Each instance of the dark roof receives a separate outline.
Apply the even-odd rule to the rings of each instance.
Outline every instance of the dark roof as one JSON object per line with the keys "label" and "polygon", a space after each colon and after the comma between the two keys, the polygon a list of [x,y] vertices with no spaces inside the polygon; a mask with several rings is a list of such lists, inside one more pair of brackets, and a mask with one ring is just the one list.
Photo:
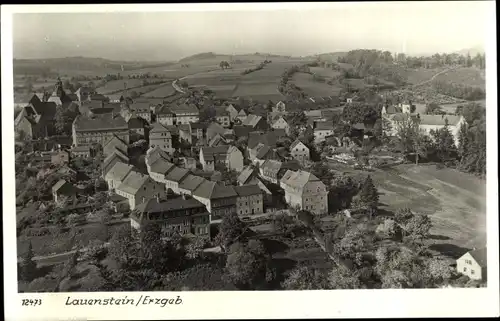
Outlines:
{"label": "dark roof", "polygon": [[259,143],[272,147],[276,147],[276,143],[281,137],[285,137],[287,135],[282,135],[282,133],[278,131],[271,131],[266,133],[260,132],[249,132],[248,146],[251,150],[252,149]]}
{"label": "dark roof", "polygon": [[333,130],[334,126],[333,127],[333,123],[329,122],[316,122],[316,125],[315,130]]}
{"label": "dark roof", "polygon": [[89,152],[91,151],[91,147],[87,145],[82,145],[84,146],[80,145],[82,146],[76,146],[71,149],[71,152]]}
{"label": "dark roof", "polygon": [[97,115],[91,117],[80,115],[75,118],[74,125],[76,131],[84,131],[105,130],[128,129],[128,125],[124,118],[119,115],[107,114],[103,114]]}
{"label": "dark roof", "polygon": [[168,199],[159,199],[159,203],[156,198],[152,198],[145,202],[137,206],[136,211],[139,213],[155,213],[170,212],[179,210],[183,209],[204,208],[206,207],[203,204],[197,200],[192,198],[185,199],[181,197],[176,198]]}
{"label": "dark roof", "polygon": [[193,195],[204,198],[209,199],[217,199],[229,197],[233,197],[237,196],[237,195],[232,186],[227,186],[219,182],[205,181],[193,192]]}
{"label": "dark roof", "polygon": [[170,107],[171,111],[175,114],[199,114],[199,111],[197,107],[193,104],[182,104],[180,105],[174,105]]}
{"label": "dark roof", "polygon": [[485,248],[478,249],[468,252],[481,267],[486,267],[487,265],[487,248],[485,247]]}
{"label": "dark roof", "polygon": [[244,185],[242,186],[235,186],[234,189],[236,193],[240,196],[244,197],[245,196],[249,196],[253,195],[262,194],[262,190],[257,186],[259,185]]}
{"label": "dark roof", "polygon": [[189,123],[189,124],[192,130],[193,129],[203,129],[205,130],[207,128],[208,124],[204,123]]}
{"label": "dark roof", "polygon": [[157,109],[159,110],[156,110],[156,114],[159,115],[173,115],[173,113],[170,108],[166,107],[168,106],[163,106]]}
{"label": "dark roof", "polygon": [[140,117],[131,117],[128,121],[128,125],[129,129],[136,129],[145,128],[147,124],[147,121]]}
{"label": "dark roof", "polygon": [[249,126],[238,125],[234,125],[233,128],[234,132],[236,137],[248,137],[250,132],[252,131],[252,128],[248,127]]}
{"label": "dark roof", "polygon": [[185,178],[179,186],[179,188],[191,191],[192,192],[193,191],[205,181],[206,181],[206,179],[202,177],[190,174]]}
{"label": "dark roof", "polygon": [[174,164],[164,160],[165,159],[157,159],[150,167],[152,173],[159,173],[164,175],[166,174],[173,169],[175,165]]}
{"label": "dark roof", "polygon": [[204,157],[210,157],[216,155],[226,155],[230,146],[228,145],[221,145],[223,146],[211,147],[205,147],[201,148],[201,152],[203,153]]}
{"label": "dark roof", "polygon": [[35,109],[36,113],[47,119],[53,119],[55,115],[57,106],[56,103],[52,102],[37,102],[37,103],[30,105]]}
{"label": "dark roof", "polygon": [[181,168],[179,167],[174,167],[166,176],[166,180],[172,181],[180,183],[190,172],[188,169]]}
{"label": "dark roof", "polygon": [[137,102],[137,101],[129,105],[130,110],[138,112],[149,112],[150,110],[150,103],[148,102]]}
{"label": "dark roof", "polygon": [[170,134],[170,131],[166,126],[162,124],[157,122],[158,123],[154,123],[149,133],[150,134],[156,133],[160,133],[169,132]]}

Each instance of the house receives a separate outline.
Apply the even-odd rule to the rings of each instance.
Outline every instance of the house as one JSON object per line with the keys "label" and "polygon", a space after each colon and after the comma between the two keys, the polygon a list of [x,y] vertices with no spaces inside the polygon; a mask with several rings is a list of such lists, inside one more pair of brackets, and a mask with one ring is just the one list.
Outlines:
{"label": "house", "polygon": [[258,116],[253,114],[249,114],[242,123],[242,125],[247,126],[251,128],[256,131],[258,130],[262,130],[264,131],[268,129],[268,125],[265,118],[261,116]]}
{"label": "house", "polygon": [[266,194],[266,198],[267,197],[273,196],[271,192],[258,176],[258,171],[254,168],[250,166],[246,166],[240,174],[237,179],[237,182],[239,186],[248,185],[256,185]]}
{"label": "house", "polygon": [[256,185],[245,185],[233,187],[237,195],[236,207],[236,211],[238,215],[243,216],[263,213],[263,193],[261,189]]}
{"label": "house", "polygon": [[136,230],[140,231],[145,225],[152,222],[160,224],[162,231],[168,238],[175,234],[182,235],[193,235],[206,237],[210,237],[210,214],[202,203],[194,199],[181,197],[173,198],[166,198],[154,197],[141,204],[134,210],[130,216],[131,227]]}
{"label": "house", "polygon": [[394,114],[385,114],[384,119],[387,120],[388,125],[384,125],[384,131],[387,136],[394,136],[397,134],[398,128],[402,123],[408,121],[418,123],[419,128],[423,134],[431,136],[431,131],[436,131],[441,129],[448,125],[450,132],[454,138],[455,144],[457,147],[459,143],[459,132],[462,125],[468,126],[463,116],[449,115],[428,115],[404,113],[396,113]]}
{"label": "house", "polygon": [[173,105],[169,108],[174,115],[174,124],[188,124],[194,122],[198,122],[199,120],[199,111],[197,107],[193,104],[183,104],[179,105]]}
{"label": "house", "polygon": [[328,213],[328,192],[324,183],[314,175],[308,172],[300,170],[296,171],[288,170],[280,181],[280,186],[285,190],[285,200],[290,207],[300,210],[305,210],[315,214],[321,214]]}
{"label": "house", "polygon": [[241,125],[234,125],[233,128],[234,133],[236,140],[243,137],[244,138],[248,138],[250,133],[253,129],[249,127]]}
{"label": "house", "polygon": [[215,118],[218,123],[221,124],[222,127],[226,128],[230,127],[231,120],[230,115],[230,114],[226,109],[224,106],[218,106],[216,107],[215,108]]}
{"label": "house", "polygon": [[33,101],[28,106],[24,106],[20,113],[15,117],[14,125],[17,132],[22,132],[26,138],[34,140],[47,137],[55,134],[55,124],[56,104],[52,102],[40,102],[36,95],[29,101]]}
{"label": "house", "polygon": [[134,166],[124,163],[118,162],[105,174],[104,178],[106,182],[108,185],[108,190],[112,191],[113,190],[117,188],[124,180],[130,172],[134,170]]}
{"label": "house", "polygon": [[166,190],[170,189],[176,194],[180,194],[179,190],[179,186],[182,182],[190,173],[191,172],[187,169],[178,167],[174,167],[173,169],[168,172],[165,176],[165,188]]}
{"label": "house", "polygon": [[275,106],[272,107],[272,112],[281,113],[286,113],[286,104],[282,101],[278,101]]}
{"label": "house", "polygon": [[123,101],[124,101],[125,98],[124,98],[123,94],[107,94],[108,101],[111,103],[119,103]]}
{"label": "house", "polygon": [[172,157],[158,146],[154,146],[156,147],[151,147],[147,150],[145,158],[145,161],[148,172],[151,171],[151,166],[159,159],[160,159],[165,162],[170,162],[172,161]]}
{"label": "house", "polygon": [[128,106],[130,110],[134,116],[139,117],[145,120],[149,123],[151,123],[151,116],[150,103],[146,101],[134,101],[133,103]]}
{"label": "house", "polygon": [[128,174],[124,179],[120,185],[115,189],[115,193],[128,199],[129,201],[130,210],[134,210],[138,204],[144,203],[147,199],[153,196],[165,197],[166,193],[163,184],[156,182],[148,175],[143,174],[132,170]]}
{"label": "house", "polygon": [[67,150],[60,150],[51,155],[51,163],[59,165],[68,164],[70,160],[70,152]]}
{"label": "house", "polygon": [[57,203],[61,201],[61,197],[66,197],[71,198],[75,197],[76,193],[76,188],[70,183],[63,179],[60,179],[52,188],[53,201]]}
{"label": "house", "polygon": [[166,176],[168,174],[175,168],[176,168],[174,164],[162,158],[158,158],[157,160],[153,162],[149,167],[148,165],[148,172],[151,178],[155,181],[160,183],[165,184],[167,183]]}
{"label": "house", "polygon": [[104,159],[102,166],[102,177],[104,178],[109,171],[115,164],[119,162],[127,164],[131,161],[130,160],[127,155],[126,155],[122,152],[118,150],[115,150],[115,151]]}
{"label": "house", "polygon": [[266,145],[272,148],[276,147],[278,140],[286,136],[283,131],[271,131],[267,132],[259,131],[249,132],[247,148],[248,151],[255,148],[259,143]]}
{"label": "house", "polygon": [[204,139],[206,135],[207,125],[208,124],[202,123],[189,123],[189,127],[192,137],[199,141]]}
{"label": "house", "polygon": [[225,110],[229,113],[230,121],[233,122],[234,122],[237,117],[239,112],[233,104],[229,104],[229,105],[225,107]]}
{"label": "house", "polygon": [[290,133],[290,127],[288,123],[284,118],[283,116],[279,116],[273,120],[272,121],[271,128],[276,129],[282,129],[285,131],[286,135],[289,135]]}
{"label": "house", "polygon": [[485,247],[479,249],[475,249],[466,253],[456,260],[457,273],[458,272],[467,276],[473,280],[486,280],[487,276],[487,248]]}
{"label": "house", "polygon": [[91,146],[87,145],[85,146],[77,146],[72,148],[71,151],[71,156],[74,157],[89,158],[94,156],[94,154]]}
{"label": "house", "polygon": [[163,106],[157,110],[156,113],[156,121],[164,125],[168,125],[170,126],[174,125],[174,113],[167,106]]}
{"label": "house", "polygon": [[172,155],[174,151],[172,144],[172,136],[170,132],[163,124],[159,123],[155,123],[149,133],[149,143],[150,147],[155,147],[157,146],[164,151]]}
{"label": "house", "polygon": [[220,219],[226,215],[236,213],[236,208],[237,194],[232,186],[227,186],[220,182],[205,181],[199,185],[193,193],[193,197],[205,205],[208,210],[211,214],[211,221]]}
{"label": "house", "polygon": [[236,119],[240,121],[242,123],[244,122],[248,115],[246,111],[244,109],[240,109],[236,117]]}
{"label": "house", "polygon": [[107,141],[103,144],[103,156],[106,157],[110,155],[116,151],[117,149],[122,155],[127,155],[128,151],[128,145],[119,137],[115,135],[111,135],[113,136]]}
{"label": "house", "polygon": [[191,174],[189,174],[181,183],[179,186],[179,193],[181,194],[185,194],[191,196],[192,196],[193,193],[203,182],[207,181],[205,178]]}
{"label": "house", "polygon": [[89,145],[96,143],[103,145],[107,141],[114,135],[115,135],[122,139],[125,143],[129,144],[129,132],[128,125],[124,118],[117,114],[112,113],[110,114],[104,114],[87,117],[87,116],[80,115],[75,118],[72,128],[73,138],[73,142],[74,146]]}
{"label": "house", "polygon": [[278,161],[274,160],[267,160],[260,166],[259,171],[260,175],[263,179],[275,184],[279,184],[278,172],[280,171],[282,163]]}
{"label": "house", "polygon": [[318,144],[325,141],[326,137],[328,137],[334,134],[334,128],[333,123],[329,122],[317,122],[316,124],[315,122],[315,127],[313,132],[314,136],[314,141],[317,145]]}
{"label": "house", "polygon": [[228,143],[228,142],[224,137],[219,134],[217,134],[208,142],[208,146],[211,147],[215,147],[225,145],[229,144]]}
{"label": "house", "polygon": [[228,130],[223,127],[219,124],[215,122],[213,122],[207,126],[206,133],[206,138],[207,142],[212,140],[215,136],[219,135],[223,137],[225,137],[224,136]]}
{"label": "house", "polygon": [[17,108],[24,108],[25,106],[40,103],[44,100],[44,93],[36,93],[20,94],[14,93],[14,107]]}
{"label": "house", "polygon": [[79,102],[88,101],[90,101],[91,94],[93,91],[92,89],[86,86],[82,86],[76,90],[75,93]]}
{"label": "house", "polygon": [[139,117],[134,116],[130,117],[127,123],[128,125],[129,131],[131,136],[135,136],[139,139],[146,137],[146,130],[148,127],[148,125],[147,121],[140,117]]}
{"label": "house", "polygon": [[310,151],[308,147],[303,143],[299,140],[295,140],[290,146],[290,152],[293,158],[297,160],[302,163],[310,160]]}
{"label": "house", "polygon": [[227,146],[210,147],[200,148],[200,162],[202,166],[205,171],[214,171],[219,164],[224,166],[229,169],[239,172],[243,169],[243,161],[244,157],[240,150],[234,146],[226,145]]}
{"label": "house", "polygon": [[128,199],[124,197],[114,193],[111,194],[109,198],[109,202],[108,203],[114,211],[116,213],[121,213],[130,211],[130,208]]}

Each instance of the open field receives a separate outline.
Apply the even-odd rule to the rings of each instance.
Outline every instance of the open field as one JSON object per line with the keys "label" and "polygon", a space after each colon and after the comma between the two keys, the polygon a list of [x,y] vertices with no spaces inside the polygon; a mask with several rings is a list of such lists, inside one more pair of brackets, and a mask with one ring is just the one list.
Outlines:
{"label": "open field", "polygon": [[484,71],[480,70],[476,68],[458,68],[446,72],[439,75],[434,80],[455,83],[475,87],[479,87],[484,90],[486,85]]}
{"label": "open field", "polygon": [[[416,212],[430,215],[433,225],[431,232],[439,240],[437,248],[446,247],[465,247],[476,239],[482,239],[486,232],[486,185],[484,181],[470,175],[448,168],[438,169],[433,165],[401,165],[389,171],[378,171],[371,174],[381,194],[380,200],[384,208],[393,211],[399,208],[407,206]],[[459,253],[448,253],[452,255]]]}
{"label": "open field", "polygon": [[293,81],[295,85],[301,88],[308,96],[313,97],[323,97],[327,96],[336,95],[341,91],[341,87],[328,85],[327,83],[316,81],[313,78],[312,74],[302,73],[298,72],[293,75]]}
{"label": "open field", "polygon": [[430,80],[433,76],[442,71],[448,69],[446,68],[438,68],[430,69],[420,68],[418,69],[406,69],[403,73],[403,77],[404,75],[407,79],[408,83],[413,85],[421,83]]}
{"label": "open field", "polygon": [[162,81],[167,82],[172,79],[150,78],[145,79],[127,79],[113,80],[108,82],[103,86],[96,89],[97,93],[105,94],[112,93],[117,91],[124,90],[126,84],[126,88],[131,89],[137,87],[143,87],[143,81],[151,82]]}
{"label": "open field", "polygon": [[160,98],[166,97],[172,95],[176,92],[171,83],[169,82],[162,86],[157,88],[142,95],[143,97]]}
{"label": "open field", "polygon": [[310,67],[310,71],[313,73],[318,75],[319,76],[329,78],[335,77],[341,74],[340,71],[332,70],[331,68],[315,67]]}

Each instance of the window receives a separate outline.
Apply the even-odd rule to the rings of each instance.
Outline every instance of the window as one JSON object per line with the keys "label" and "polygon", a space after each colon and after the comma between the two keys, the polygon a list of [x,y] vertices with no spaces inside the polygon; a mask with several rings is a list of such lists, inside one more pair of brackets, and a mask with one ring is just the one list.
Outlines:
{"label": "window", "polygon": [[474,275],[475,273],[475,271],[471,269],[471,275]]}
{"label": "window", "polygon": [[467,267],[464,267],[464,270],[462,271],[466,272],[467,271]]}

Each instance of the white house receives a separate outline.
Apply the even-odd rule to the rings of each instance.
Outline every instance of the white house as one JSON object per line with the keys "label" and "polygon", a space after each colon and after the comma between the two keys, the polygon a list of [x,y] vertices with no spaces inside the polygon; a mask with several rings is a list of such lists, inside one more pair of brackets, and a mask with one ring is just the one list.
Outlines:
{"label": "white house", "polygon": [[274,129],[284,129],[286,134],[289,135],[290,133],[290,127],[288,123],[284,118],[283,116],[279,116],[274,119],[271,126]]}
{"label": "white house", "polygon": [[297,161],[302,162],[310,160],[310,151],[308,147],[303,143],[299,140],[295,140],[290,146],[290,153],[294,159],[299,160]]}
{"label": "white house", "polygon": [[487,251],[486,246],[485,248],[477,249],[468,252],[456,260],[457,272],[458,272],[467,276],[473,280],[485,280],[487,275],[487,270],[486,272],[487,264]]}
{"label": "white house", "polygon": [[136,205],[143,203],[150,198],[158,196],[161,197],[165,197],[166,193],[163,184],[156,182],[147,175],[135,171],[131,171],[124,180],[115,190],[115,193],[128,199],[131,210],[135,209]]}

